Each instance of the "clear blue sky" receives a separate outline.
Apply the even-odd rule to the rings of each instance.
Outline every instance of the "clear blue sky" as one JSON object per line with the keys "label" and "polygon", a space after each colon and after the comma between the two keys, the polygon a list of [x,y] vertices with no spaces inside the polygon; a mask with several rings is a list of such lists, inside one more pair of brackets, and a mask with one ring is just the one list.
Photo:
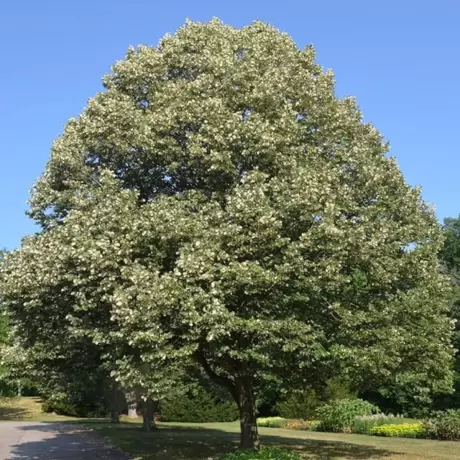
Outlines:
{"label": "clear blue sky", "polygon": [[30,188],[45,166],[53,139],[60,134],[68,118],[79,114],[89,98],[101,89],[101,76],[109,71],[113,62],[123,57],[128,45],[155,44],[167,32],[174,32],[188,17],[194,20],[208,20],[215,16],[235,26],[242,26],[258,18],[271,23],[293,36],[299,46],[314,44],[320,64],[335,71],[338,95],[356,95],[366,119],[377,126],[392,145],[391,153],[396,157],[409,183],[422,185],[425,199],[436,205],[438,217],[455,216],[460,213],[460,86],[460,0],[264,0],[229,1],[207,0],[82,0],[69,2],[60,0],[2,0],[0,8],[0,41],[1,45],[0,78],[0,209],[2,217],[0,228],[0,247],[15,248],[23,236],[34,231],[34,224],[24,215]]}

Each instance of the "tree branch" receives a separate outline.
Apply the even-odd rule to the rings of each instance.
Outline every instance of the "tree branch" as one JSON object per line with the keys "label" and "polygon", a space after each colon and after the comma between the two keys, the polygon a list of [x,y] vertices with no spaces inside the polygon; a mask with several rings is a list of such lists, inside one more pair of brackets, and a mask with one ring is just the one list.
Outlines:
{"label": "tree branch", "polygon": [[235,401],[238,402],[238,395],[236,390],[236,386],[229,378],[219,375],[213,370],[208,362],[205,357],[202,349],[198,349],[195,354],[195,357],[197,361],[202,367],[208,375],[215,383],[228,389]]}

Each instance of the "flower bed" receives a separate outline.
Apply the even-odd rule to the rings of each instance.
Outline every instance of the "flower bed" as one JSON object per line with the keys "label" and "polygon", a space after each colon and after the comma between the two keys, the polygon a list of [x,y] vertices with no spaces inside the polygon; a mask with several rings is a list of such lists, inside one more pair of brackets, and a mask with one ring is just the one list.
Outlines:
{"label": "flower bed", "polygon": [[414,438],[423,436],[424,430],[422,423],[404,423],[400,424],[388,424],[377,426],[370,429],[369,434],[378,436],[395,437],[405,437]]}
{"label": "flower bed", "polygon": [[318,421],[294,420],[290,420],[280,417],[270,417],[266,418],[262,418],[258,419],[258,427],[279,428],[297,430],[303,430],[310,431],[315,430],[318,425]]}

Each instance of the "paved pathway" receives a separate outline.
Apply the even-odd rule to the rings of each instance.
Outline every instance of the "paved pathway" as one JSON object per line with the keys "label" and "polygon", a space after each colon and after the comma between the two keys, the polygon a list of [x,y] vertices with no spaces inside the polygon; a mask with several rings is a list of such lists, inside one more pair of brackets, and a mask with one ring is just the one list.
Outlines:
{"label": "paved pathway", "polygon": [[104,441],[79,426],[55,423],[21,422],[6,422],[0,422],[0,460],[96,460],[100,459],[115,460],[129,460],[127,456]]}

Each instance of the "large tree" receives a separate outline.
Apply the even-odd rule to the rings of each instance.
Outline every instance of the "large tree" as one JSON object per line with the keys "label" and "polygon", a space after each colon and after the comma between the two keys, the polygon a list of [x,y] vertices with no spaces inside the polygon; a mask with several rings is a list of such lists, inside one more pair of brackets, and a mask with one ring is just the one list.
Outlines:
{"label": "large tree", "polygon": [[[408,186],[394,160],[386,156],[387,145],[373,125],[365,124],[353,98],[336,98],[333,74],[316,64],[313,48],[299,49],[289,36],[259,21],[238,30],[214,20],[207,24],[189,22],[172,36],[166,36],[157,46],[132,49],[104,80],[106,90],[92,99],[81,116],[68,122],[63,135],[54,144],[51,159],[33,191],[30,215],[43,226],[41,237],[50,241],[46,265],[64,258],[72,301],[64,319],[71,324],[72,333],[90,337],[94,344],[119,342],[115,374],[134,375],[145,362],[148,376],[195,361],[216,382],[228,389],[241,410],[241,447],[258,446],[255,405],[258,390],[269,380],[279,385],[310,385],[336,371],[362,385],[397,381],[411,386],[420,399],[450,387],[451,325],[448,316],[447,280],[439,273],[437,256],[442,240],[441,231],[431,209],[421,200],[420,190]],[[19,286],[29,281],[20,262],[7,273],[7,302],[17,324],[23,324],[40,309],[61,315],[53,298],[62,294],[46,289],[47,301],[21,303]],[[60,279],[62,272],[45,269]]]}

